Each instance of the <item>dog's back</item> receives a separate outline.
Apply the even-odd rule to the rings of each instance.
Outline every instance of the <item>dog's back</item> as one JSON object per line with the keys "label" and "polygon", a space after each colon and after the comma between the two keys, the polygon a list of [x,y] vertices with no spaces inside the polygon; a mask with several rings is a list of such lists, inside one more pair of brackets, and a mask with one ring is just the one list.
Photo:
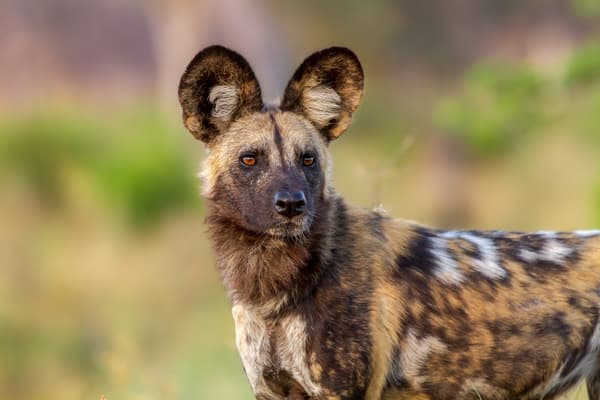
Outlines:
{"label": "dog's back", "polygon": [[465,231],[440,231],[383,218],[377,223],[371,223],[373,233],[382,232],[382,245],[394,249],[381,263],[381,294],[371,300],[393,318],[386,319],[397,324],[391,330],[396,338],[391,344],[391,366],[386,373],[386,386],[402,390],[407,388],[427,394],[431,398],[550,398],[589,376],[591,392],[594,387],[600,341],[600,333],[598,308],[600,304],[600,231],[518,233]]}
{"label": "dog's back", "polygon": [[263,105],[259,85],[248,63],[238,54],[217,45],[201,51],[188,66],[179,86],[185,126],[211,150],[202,170],[208,210],[207,221],[216,252],[218,267],[233,305],[237,343],[247,375],[258,399],[478,399],[551,398],[586,377],[591,397],[599,400],[598,366],[600,287],[600,231],[517,233],[436,230],[348,206],[331,188],[329,144],[346,130],[362,96],[363,72],[356,56],[345,48],[330,48],[312,55],[299,67],[287,87],[280,106]]}

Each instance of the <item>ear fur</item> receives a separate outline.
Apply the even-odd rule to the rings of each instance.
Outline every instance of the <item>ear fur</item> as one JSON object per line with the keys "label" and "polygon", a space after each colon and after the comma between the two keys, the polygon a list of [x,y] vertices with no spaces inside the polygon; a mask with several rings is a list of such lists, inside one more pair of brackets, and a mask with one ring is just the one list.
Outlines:
{"label": "ear fur", "polygon": [[286,87],[280,107],[282,111],[290,111],[303,114],[318,129],[330,140],[338,138],[349,126],[353,113],[358,107],[362,96],[364,83],[364,74],[359,60],[351,50],[341,47],[332,47],[314,53],[304,60],[294,74]]}
{"label": "ear fur", "polygon": [[187,67],[180,81],[178,93],[183,112],[183,120],[186,127],[196,138],[208,143],[227,128],[235,120],[250,113],[258,111],[263,107],[260,87],[252,69],[246,60],[239,54],[222,46],[215,45],[206,48],[198,53]]}

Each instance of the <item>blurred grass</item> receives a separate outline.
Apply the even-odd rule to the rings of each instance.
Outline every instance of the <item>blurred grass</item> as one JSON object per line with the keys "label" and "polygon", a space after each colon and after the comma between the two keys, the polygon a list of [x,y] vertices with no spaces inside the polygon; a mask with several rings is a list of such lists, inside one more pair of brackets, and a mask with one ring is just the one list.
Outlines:
{"label": "blurred grass", "polygon": [[[79,399],[83,398],[132,399],[251,398],[234,346],[234,332],[229,309],[203,227],[203,211],[195,172],[203,151],[201,145],[149,101],[130,106],[91,112],[75,105],[0,116],[0,134],[0,290],[0,399]],[[348,135],[333,143],[336,188],[354,204],[370,207],[382,204],[394,215],[435,225],[526,230],[591,228],[600,225],[599,110],[600,65],[593,45],[565,60],[564,74],[551,78],[526,65],[480,65],[473,68],[438,108],[413,116],[408,99],[399,112],[390,105],[395,99],[384,97],[389,88],[375,86],[366,94],[365,103]],[[570,399],[586,398],[580,389]]]}

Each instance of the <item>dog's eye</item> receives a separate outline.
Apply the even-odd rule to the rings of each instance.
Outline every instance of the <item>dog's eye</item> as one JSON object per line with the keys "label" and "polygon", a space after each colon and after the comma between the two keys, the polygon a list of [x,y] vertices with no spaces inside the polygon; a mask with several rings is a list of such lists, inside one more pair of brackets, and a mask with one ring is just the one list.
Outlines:
{"label": "dog's eye", "polygon": [[304,155],[302,161],[304,166],[309,167],[315,164],[315,160],[314,156],[308,155]]}
{"label": "dog's eye", "polygon": [[245,166],[250,167],[254,166],[256,163],[256,157],[257,156],[245,154],[247,155],[242,155],[240,159],[241,163]]}

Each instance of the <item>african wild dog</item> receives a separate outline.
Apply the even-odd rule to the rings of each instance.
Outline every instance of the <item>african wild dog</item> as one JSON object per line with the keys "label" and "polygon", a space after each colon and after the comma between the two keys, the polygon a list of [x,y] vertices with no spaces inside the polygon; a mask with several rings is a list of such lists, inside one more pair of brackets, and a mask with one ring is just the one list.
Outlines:
{"label": "african wild dog", "polygon": [[437,230],[349,206],[330,186],[331,160],[328,145],[346,130],[363,94],[363,71],[357,58],[349,49],[332,47],[313,54],[302,63],[289,82],[279,106],[264,106],[258,82],[245,58],[223,47],[213,46],[202,50],[189,64],[180,82],[179,93],[186,128],[208,146],[209,154],[202,167],[203,191],[208,207],[207,222],[217,256],[217,265],[233,305],[237,344],[248,379],[257,399],[550,399],[586,377],[591,398],[600,399],[599,349],[600,345],[600,231],[517,233]]}

